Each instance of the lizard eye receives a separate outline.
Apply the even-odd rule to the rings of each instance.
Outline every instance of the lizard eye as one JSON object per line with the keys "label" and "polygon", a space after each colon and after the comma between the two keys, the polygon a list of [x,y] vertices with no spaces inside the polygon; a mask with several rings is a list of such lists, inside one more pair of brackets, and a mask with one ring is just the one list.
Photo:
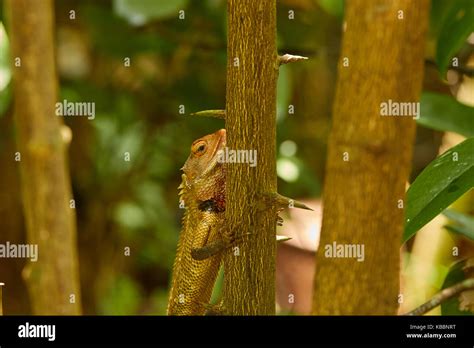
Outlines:
{"label": "lizard eye", "polygon": [[193,145],[192,150],[192,151],[194,155],[199,156],[203,155],[206,149],[206,145],[205,142],[201,141]]}

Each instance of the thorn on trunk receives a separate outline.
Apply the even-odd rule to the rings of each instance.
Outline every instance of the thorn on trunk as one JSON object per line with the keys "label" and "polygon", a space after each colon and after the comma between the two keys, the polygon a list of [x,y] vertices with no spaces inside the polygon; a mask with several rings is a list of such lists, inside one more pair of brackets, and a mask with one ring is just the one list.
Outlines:
{"label": "thorn on trunk", "polygon": [[306,60],[309,58],[307,57],[297,55],[285,54],[282,56],[278,55],[278,65],[281,65],[299,61],[302,60]]}
{"label": "thorn on trunk", "polygon": [[279,243],[285,242],[292,239],[291,237],[281,235],[277,235],[276,238],[276,242]]}
{"label": "thorn on trunk", "polygon": [[303,203],[287,197],[281,195],[277,193],[273,193],[265,195],[267,199],[270,199],[270,204],[274,205],[278,208],[298,208],[307,210],[311,210],[313,211],[314,210]]}
{"label": "thorn on trunk", "polygon": [[211,117],[221,119],[225,119],[225,110],[203,110],[205,111],[200,111],[195,113],[191,113],[191,116],[207,117]]}

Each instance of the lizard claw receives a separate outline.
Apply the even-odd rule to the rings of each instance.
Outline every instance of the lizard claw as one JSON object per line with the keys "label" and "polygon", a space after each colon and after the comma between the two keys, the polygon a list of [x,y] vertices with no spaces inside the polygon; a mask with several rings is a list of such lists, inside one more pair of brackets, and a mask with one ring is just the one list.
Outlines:
{"label": "lizard claw", "polygon": [[224,304],[223,300],[220,300],[218,303],[214,304],[208,304],[210,303],[203,304],[204,308],[206,309],[205,314],[205,316],[218,316],[225,315],[226,313]]}
{"label": "lizard claw", "polygon": [[282,226],[284,221],[282,217],[278,215],[277,216],[277,224],[278,226]]}
{"label": "lizard claw", "polygon": [[244,237],[254,234],[250,232],[246,232],[248,233],[239,234],[231,233],[228,237],[227,242],[228,246],[230,246],[238,242],[241,242],[244,238]]}

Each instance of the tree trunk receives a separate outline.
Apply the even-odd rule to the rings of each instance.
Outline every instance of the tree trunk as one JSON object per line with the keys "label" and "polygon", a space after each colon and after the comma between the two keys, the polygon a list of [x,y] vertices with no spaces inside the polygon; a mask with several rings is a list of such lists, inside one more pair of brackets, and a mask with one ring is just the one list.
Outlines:
{"label": "tree trunk", "polygon": [[[404,199],[406,182],[410,173],[412,152],[415,130],[415,121],[410,117],[381,117],[381,103],[391,100],[395,102],[417,102],[421,91],[423,67],[424,36],[427,26],[429,11],[429,0],[379,0],[368,2],[364,0],[346,1],[346,30],[344,34],[334,109],[333,129],[330,138],[324,195],[324,212],[320,246],[317,255],[313,312],[322,315],[396,315],[398,306],[400,251],[401,239],[404,223],[404,213],[399,201]],[[334,242],[338,245],[357,244],[364,246],[364,260],[360,262],[346,254],[344,258],[331,257],[327,252]]]}
{"label": "tree trunk", "polygon": [[9,12],[13,65],[15,109],[15,116],[18,150],[21,154],[21,159],[18,163],[20,170],[24,213],[26,221],[28,243],[38,245],[38,262],[30,262],[24,272],[30,295],[34,314],[46,315],[51,314],[64,315],[81,313],[76,241],[75,212],[68,204],[72,198],[71,187],[67,166],[65,145],[60,135],[61,121],[55,114],[55,104],[57,100],[57,80],[55,68],[55,49],[53,41],[53,2],[49,0],[9,0],[6,5]]}
{"label": "tree trunk", "polygon": [[[0,117],[0,147],[2,150],[0,154],[1,172],[0,170],[0,243],[4,243],[8,241],[15,244],[24,244],[26,237],[25,225],[23,220],[21,195],[19,195],[20,187],[20,179],[18,173],[18,162],[14,161],[14,155],[17,150],[15,142],[15,137],[13,115],[9,110],[6,114]],[[26,315],[31,313],[29,298],[27,289],[21,275],[27,261],[26,259],[16,258],[0,259],[0,282],[6,283],[3,290],[3,311],[5,315]]]}
{"label": "tree trunk", "polygon": [[275,313],[275,258],[276,210],[272,207],[261,209],[261,194],[276,192],[276,162],[275,158],[276,136],[276,87],[278,68],[276,46],[276,7],[275,0],[228,0],[228,47],[226,111],[227,147],[232,150],[257,150],[257,165],[251,168],[248,163],[227,163],[226,194],[226,222],[229,228],[239,235],[250,233],[229,252],[224,261],[225,282],[224,289],[224,302],[227,313],[237,315],[269,315]]}

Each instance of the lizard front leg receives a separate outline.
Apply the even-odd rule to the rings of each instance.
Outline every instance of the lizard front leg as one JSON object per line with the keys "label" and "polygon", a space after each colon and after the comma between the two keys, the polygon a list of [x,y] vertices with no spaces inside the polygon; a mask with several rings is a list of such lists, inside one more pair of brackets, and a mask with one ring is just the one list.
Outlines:
{"label": "lizard front leg", "polygon": [[[216,231],[213,233],[212,229],[216,229],[210,225],[208,235],[214,234],[220,236],[216,239],[202,246],[196,247],[192,249],[191,254],[192,258],[196,260],[204,260],[217,254],[230,247],[244,238],[244,236],[250,235],[253,233],[246,233],[238,236],[237,237],[235,233],[226,231],[224,227],[222,231]],[[284,242],[290,240],[291,238],[284,236],[276,236],[276,242]],[[283,220],[277,213],[277,225],[282,227]]]}
{"label": "lizard front leg", "polygon": [[216,229],[215,225],[214,227],[210,227],[209,235],[220,235],[217,238],[210,241],[205,245],[200,247],[193,248],[191,252],[191,256],[196,260],[203,260],[213,256],[232,246],[235,242],[243,238],[244,236],[236,237],[234,233],[230,233],[224,229],[223,227],[221,231],[212,231],[212,229]]}
{"label": "lizard front leg", "polygon": [[223,225],[223,218],[215,212],[209,211],[205,211],[202,216],[196,228],[197,233],[194,234],[192,243],[191,254],[192,258],[196,260],[204,260],[216,254],[225,247],[221,239],[222,232],[221,229]]}
{"label": "lizard front leg", "polygon": [[211,212],[205,212],[205,214],[213,214],[208,218],[202,218],[202,225],[198,228],[207,229],[206,240],[196,240],[191,251],[192,258],[196,260],[204,260],[217,254],[232,246],[237,242],[243,239],[244,236],[252,234],[251,233],[241,234],[238,235],[234,232],[228,230],[224,222],[224,218],[223,213],[216,214]]}

